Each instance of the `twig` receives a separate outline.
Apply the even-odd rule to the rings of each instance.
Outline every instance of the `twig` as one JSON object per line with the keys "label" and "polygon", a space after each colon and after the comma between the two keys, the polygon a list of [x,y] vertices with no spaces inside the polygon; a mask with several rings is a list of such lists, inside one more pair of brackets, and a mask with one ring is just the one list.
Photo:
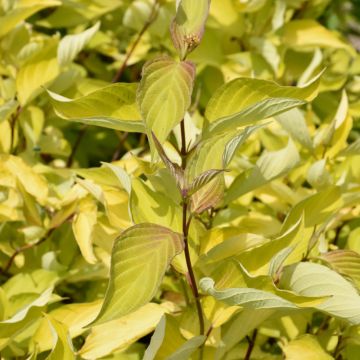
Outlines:
{"label": "twig", "polygon": [[254,348],[257,335],[257,329],[255,329],[253,333],[251,338],[247,337],[248,343],[248,348],[246,354],[244,358],[244,360],[250,360],[251,355]]}
{"label": "twig", "polygon": [[129,60],[144,34],[153,22],[156,20],[158,12],[157,11],[159,6],[158,1],[159,0],[155,0],[151,9],[150,15],[148,19],[145,23],[143,27],[140,32],[139,32],[135,41],[126,55],[124,60],[121,66],[115,75],[112,80],[113,83],[118,82],[121,78],[127,66],[127,64]]}
{"label": "twig", "polygon": [[34,247],[38,246],[47,240],[51,235],[56,228],[56,227],[49,229],[47,233],[40,239],[37,242],[29,244],[24,245],[16,249],[14,253],[11,256],[4,267],[0,271],[2,274],[6,275],[11,267],[16,257],[16,256],[25,251]]}

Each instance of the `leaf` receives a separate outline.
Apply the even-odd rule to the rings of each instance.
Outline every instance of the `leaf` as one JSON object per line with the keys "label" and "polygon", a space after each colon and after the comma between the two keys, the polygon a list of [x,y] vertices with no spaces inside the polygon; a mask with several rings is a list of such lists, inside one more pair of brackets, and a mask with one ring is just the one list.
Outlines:
{"label": "leaf", "polygon": [[332,269],[336,271],[342,275],[351,279],[355,281],[358,286],[360,285],[360,256],[357,252],[349,250],[336,250],[321,254],[320,258],[326,262]]}
{"label": "leaf", "polygon": [[166,317],[167,316],[163,315],[155,330],[150,342],[149,346],[147,348],[144,355],[143,360],[153,360],[162,344],[165,336],[166,326]]}
{"label": "leaf", "polygon": [[303,146],[313,151],[313,145],[308,128],[306,123],[305,118],[301,110],[295,108],[288,111],[277,115],[275,118],[277,122],[279,122],[284,129],[288,132],[292,139],[299,142]]}
{"label": "leaf", "polygon": [[161,226],[153,224],[140,224],[132,227],[123,232],[114,244],[111,260],[110,277],[108,288],[106,293],[104,303],[100,312],[94,323],[99,324],[125,315],[134,311],[151,300],[156,293],[167,268],[174,257],[182,252],[183,248],[183,239],[181,235]]}
{"label": "leaf", "polygon": [[[52,319],[62,323],[68,329],[69,335],[72,339],[87,331],[86,326],[88,324],[96,317],[101,307],[101,302],[98,300],[90,303],[74,303],[61,306],[49,313]],[[37,329],[32,339],[37,348],[40,352],[46,351],[52,349],[52,345],[53,341],[52,337],[48,336],[49,328],[48,319],[44,318]]]}
{"label": "leaf", "polygon": [[64,119],[82,123],[90,125],[94,125],[117,130],[132,132],[144,132],[144,128],[141,120],[141,116],[138,111],[135,98],[136,94],[137,84],[115,83],[94,91],[84,96],[74,100],[69,99],[54,93],[48,90],[51,100],[53,106],[57,115]]}
{"label": "leaf", "polygon": [[178,187],[180,191],[184,188],[184,170],[177,164],[171,161],[167,155],[164,148],[156,137],[154,133],[152,131],[152,138],[154,142],[157,151],[161,159],[176,181]]}
{"label": "leaf", "polygon": [[22,329],[30,325],[35,319],[40,318],[42,310],[43,310],[50,300],[52,294],[53,288],[47,288],[41,295],[10,318],[6,320],[0,322],[0,338],[4,338],[9,337],[16,333]]}
{"label": "leaf", "polygon": [[360,138],[359,138],[352,143],[345,149],[338,155],[347,157],[359,155],[360,153]]}
{"label": "leaf", "polygon": [[222,340],[218,347],[216,351],[215,360],[219,360],[237,344],[248,334],[264,322],[268,318],[277,311],[273,309],[258,309],[255,311],[249,308],[250,309],[244,309],[238,314],[235,317],[230,323],[228,328],[224,329],[225,330],[222,336]]}
{"label": "leaf", "polygon": [[187,195],[191,195],[195,193],[209,183],[219,175],[225,172],[227,170],[223,169],[210,169],[197,176],[190,185],[189,189],[188,187]]}
{"label": "leaf", "polygon": [[323,188],[327,186],[331,185],[332,181],[331,176],[327,170],[326,167],[326,161],[327,160],[323,159],[312,164],[308,171],[307,176],[307,180],[314,188],[319,189]]}
{"label": "leaf", "polygon": [[282,40],[284,44],[290,47],[320,47],[325,48],[329,47],[332,48],[347,49],[351,54],[355,54],[353,48],[333,32],[332,32],[321,25],[316,21],[311,19],[303,19],[299,20],[294,20],[287,23],[282,29]]}
{"label": "leaf", "polygon": [[88,198],[83,198],[79,203],[79,212],[75,216],[72,223],[72,227],[75,239],[79,246],[81,252],[84,258],[87,262],[91,264],[96,264],[97,260],[93,250],[93,238],[94,228],[97,222],[97,208],[96,204],[92,199]]}
{"label": "leaf", "polygon": [[177,2],[177,10],[176,15],[171,25],[171,35],[173,43],[179,54],[181,61],[185,59],[188,53],[192,51],[199,45],[204,33],[205,23],[209,12],[210,0],[200,0],[196,1],[188,0],[181,0]]}
{"label": "leaf", "polygon": [[58,38],[52,38],[45,43],[42,49],[30,57],[20,69],[16,78],[16,87],[19,101],[21,106],[23,106],[38,95],[42,91],[41,87],[50,84],[58,75],[60,71],[59,65],[57,59]]}
{"label": "leaf", "polygon": [[360,297],[356,289],[346,280],[340,275],[334,271],[322,265],[306,262],[302,262],[284,268],[280,281],[280,287],[293,291],[299,295],[317,297],[329,296],[330,298],[324,301],[321,305],[314,306],[319,310],[324,312],[332,316],[349,321],[352,324],[356,325],[360,324]]}
{"label": "leaf", "polygon": [[296,360],[308,359],[325,360],[330,360],[334,358],[325,352],[325,351],[320,344],[316,336],[308,334],[305,334],[296,339],[291,341],[285,345],[282,349],[287,359]]}
{"label": "leaf", "polygon": [[235,179],[228,190],[224,201],[227,203],[234,200],[240,196],[259,187],[260,187],[277,178],[284,175],[299,164],[300,158],[296,147],[290,139],[288,145],[284,148],[278,151],[272,152],[264,152],[257,161],[254,167],[245,171]]}
{"label": "leaf", "polygon": [[14,113],[18,106],[18,104],[16,100],[9,100],[0,106],[0,123],[6,120]]}
{"label": "leaf", "polygon": [[151,132],[153,132],[161,144],[163,144],[170,132],[184,117],[186,112],[190,105],[194,79],[195,75],[195,69],[193,64],[189,62],[177,62],[168,57],[159,57],[154,60],[147,62],[143,68],[142,77],[137,93],[137,100],[148,134],[149,140],[152,142]]}
{"label": "leaf", "polygon": [[102,162],[102,165],[110,169],[115,175],[119,181],[121,185],[126,191],[130,196],[131,190],[131,179],[128,173],[121,167],[110,163]]}
{"label": "leaf", "polygon": [[115,350],[124,348],[153,331],[166,311],[166,308],[154,303],[150,303],[141,307],[137,310],[116,320],[100,325],[92,327],[90,335],[86,339],[85,343],[78,353],[82,358],[91,360],[94,359],[98,359],[114,352]]}
{"label": "leaf", "polygon": [[57,360],[61,359],[66,360],[71,360],[76,358],[73,347],[72,342],[68,334],[66,326],[54,319],[49,315],[45,315],[48,320],[53,336],[54,341],[54,345],[53,349],[49,355],[46,359],[49,360]]}
{"label": "leaf", "polygon": [[20,2],[12,9],[4,15],[0,17],[0,37],[2,37],[12,30],[14,28],[22,21],[29,17],[33,14],[41,10],[49,7],[53,7],[60,6],[62,2],[55,0],[44,0],[40,1],[36,0],[29,0]]}
{"label": "leaf", "polygon": [[197,336],[190,339],[186,342],[172,354],[166,359],[171,360],[178,360],[189,359],[192,354],[205,342],[207,336],[201,335]]}
{"label": "leaf", "polygon": [[233,288],[222,290],[216,290],[214,286],[215,284],[213,279],[209,278],[202,278],[199,284],[201,289],[218,300],[223,301],[229,305],[238,305],[245,308],[258,309],[294,309],[298,307],[291,302],[280,297],[272,293],[252,288]]}
{"label": "leaf", "polygon": [[247,78],[239,78],[231,81],[225,84],[218,89],[211,98],[206,108],[205,116],[210,124],[206,130],[206,137],[214,133],[221,132],[254,123],[302,105],[316,97],[322,73],[320,73],[309,83],[304,87],[281,86],[271,81]]}
{"label": "leaf", "polygon": [[60,66],[65,66],[72,62],[80,52],[84,49],[86,45],[96,33],[100,27],[100,22],[97,22],[96,24],[81,33],[73,35],[68,35],[62,38],[59,44],[57,55]]}

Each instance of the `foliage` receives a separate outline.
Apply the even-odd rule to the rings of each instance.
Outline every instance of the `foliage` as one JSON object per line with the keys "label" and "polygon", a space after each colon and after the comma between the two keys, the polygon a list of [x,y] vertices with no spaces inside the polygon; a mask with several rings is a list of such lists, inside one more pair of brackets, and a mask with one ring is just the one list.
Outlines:
{"label": "foliage", "polygon": [[299,0],[100,0],[1,0],[0,7],[0,350],[2,359],[143,359],[147,360],[204,359],[358,359],[360,352],[360,124],[360,58],[358,50],[359,1]]}

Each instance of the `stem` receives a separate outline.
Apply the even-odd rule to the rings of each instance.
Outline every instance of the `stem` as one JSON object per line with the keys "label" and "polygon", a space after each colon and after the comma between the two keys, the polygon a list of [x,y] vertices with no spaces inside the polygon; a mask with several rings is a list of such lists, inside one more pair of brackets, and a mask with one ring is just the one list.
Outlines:
{"label": "stem", "polygon": [[246,354],[244,358],[244,360],[250,360],[251,354],[254,348],[257,335],[257,329],[255,329],[251,338],[247,338],[249,343],[248,348]]}
{"label": "stem", "polygon": [[[194,273],[191,261],[188,242],[188,235],[191,222],[191,216],[187,220],[188,202],[187,197],[183,195],[182,200],[183,200],[182,205],[183,212],[182,223],[182,228],[184,240],[184,250],[186,262],[188,273],[187,279],[193,294],[195,301],[199,321],[200,335],[204,335],[204,318],[200,300],[200,298]],[[186,149],[185,128],[184,119],[181,122],[181,138],[182,146],[181,150],[182,160],[182,168],[185,169],[186,165],[186,157],[187,153]],[[202,350],[200,350],[200,358],[202,358]]]}
{"label": "stem", "polygon": [[0,272],[5,275],[7,274],[11,267],[16,257],[16,256],[25,251],[34,247],[38,246],[44,242],[50,237],[52,233],[56,228],[55,227],[50,229],[49,230],[45,235],[45,236],[40,239],[36,242],[31,244],[27,244],[20,247],[16,249],[14,253],[11,256],[6,264],[3,269],[0,269]]}
{"label": "stem", "polygon": [[139,32],[135,41],[126,55],[123,63],[117,72],[112,80],[113,83],[118,82],[121,78],[127,66],[127,64],[135,49],[139,43],[142,37],[146,31],[155,20],[156,20],[157,16],[158,4],[158,0],[155,0],[153,5],[151,9],[150,15],[148,19],[145,23],[143,27],[140,32]]}

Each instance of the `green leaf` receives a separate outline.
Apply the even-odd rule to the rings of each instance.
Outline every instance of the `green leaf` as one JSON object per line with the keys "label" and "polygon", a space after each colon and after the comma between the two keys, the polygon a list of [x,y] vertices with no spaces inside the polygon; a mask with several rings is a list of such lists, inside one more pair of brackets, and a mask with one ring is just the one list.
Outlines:
{"label": "green leaf", "polygon": [[58,75],[60,71],[57,56],[58,39],[54,37],[44,43],[42,49],[31,56],[20,69],[16,78],[16,87],[18,94],[18,99],[22,107],[44,90],[40,87],[50,84]]}
{"label": "green leaf", "polygon": [[136,106],[136,94],[137,84],[116,83],[94,91],[89,94],[74,100],[69,99],[54,93],[48,90],[51,100],[53,106],[57,115],[64,119],[82,123],[90,125],[94,125],[117,130],[132,132],[144,132],[144,127],[141,121],[141,117]]}
{"label": "green leaf", "polygon": [[165,306],[153,303],[150,303],[143,306],[137,310],[116,320],[111,321],[97,326],[92,327],[91,332],[87,337],[85,343],[78,353],[83,358],[88,360],[99,359],[107,355],[114,353],[116,350],[125,348],[139,339],[152,332],[164,314],[167,310]]}
{"label": "green leaf", "polygon": [[194,352],[205,342],[207,336],[201,335],[197,336],[190,339],[186,342],[172,354],[166,359],[171,360],[178,360],[189,359]]}
{"label": "green leaf", "polygon": [[323,160],[319,160],[312,164],[308,171],[307,176],[307,180],[314,188],[319,189],[323,188],[327,186],[331,185],[332,181],[331,176],[327,170],[326,167],[326,159],[321,159]]}
{"label": "green leaf", "polygon": [[357,252],[349,250],[335,250],[325,253],[321,254],[320,258],[328,264],[332,269],[336,271],[342,275],[351,279],[356,283],[359,288],[360,282],[360,256]]}
{"label": "green leaf", "polygon": [[325,352],[325,351],[320,344],[316,336],[308,334],[305,334],[296,339],[291,341],[283,346],[283,351],[287,359],[296,360],[310,359],[323,360],[330,360],[334,358]]}
{"label": "green leaf", "polygon": [[199,0],[195,1],[189,0],[177,0],[177,10],[176,15],[171,25],[171,35],[173,43],[178,52],[180,57],[182,60],[186,58],[187,54],[194,50],[199,45],[204,33],[205,23],[209,12],[210,0]]}
{"label": "green leaf", "polygon": [[277,178],[284,175],[299,164],[300,158],[297,149],[293,142],[289,140],[288,145],[284,148],[278,151],[272,152],[267,152],[263,153],[256,163],[254,167],[245,171],[236,178],[229,188],[224,201],[228,203],[233,200],[246,193],[260,187]]}
{"label": "green leaf", "polygon": [[50,300],[52,294],[53,288],[49,288],[33,301],[18,312],[9,319],[0,322],[0,338],[4,338],[9,337],[24,328],[30,325],[35,319],[40,318],[42,312]]}
{"label": "green leaf", "polygon": [[282,42],[289,47],[297,48],[298,47],[309,47],[336,48],[348,50],[351,54],[355,54],[354,49],[333,32],[327,29],[314,20],[308,19],[301,19],[299,20],[291,21],[284,26],[281,31],[282,33]]}
{"label": "green leaf", "polygon": [[213,279],[209,278],[202,278],[199,284],[202,290],[220,301],[223,301],[230,305],[238,305],[245,308],[258,309],[295,309],[298,307],[291,302],[280,297],[272,293],[252,288],[233,288],[221,290],[216,290],[214,286],[215,284]]}
{"label": "green leaf", "polygon": [[112,253],[109,285],[105,297],[104,303],[100,312],[94,323],[99,324],[125,315],[137,309],[151,300],[156,293],[167,268],[174,257],[182,252],[183,248],[183,239],[181,235],[161,226],[153,224],[140,224],[132,227],[123,232],[115,242]]}
{"label": "green leaf", "polygon": [[29,17],[33,14],[43,9],[50,7],[55,7],[61,5],[61,1],[53,0],[44,0],[40,1],[36,0],[29,0],[27,1],[19,1],[17,5],[12,9],[4,15],[0,17],[0,37],[2,37],[14,28],[22,21]]}
{"label": "green leaf", "polygon": [[360,297],[356,289],[346,280],[340,275],[334,271],[322,265],[306,262],[302,262],[284,268],[280,281],[280,286],[285,289],[291,290],[300,295],[305,296],[320,297],[329,296],[330,298],[326,300],[321,304],[314,307],[328,314],[348,321],[352,324],[356,325],[360,324]]}
{"label": "green leaf", "polygon": [[161,319],[156,328],[152,337],[149,345],[146,350],[144,355],[143,360],[153,360],[155,357],[164,340],[165,336],[166,326],[166,317],[164,314]]}
{"label": "green leaf", "polygon": [[189,62],[177,62],[168,57],[159,57],[145,64],[143,68],[142,77],[137,93],[137,99],[142,116],[147,129],[150,142],[152,142],[151,132],[153,132],[161,144],[165,141],[170,132],[184,117],[186,112],[190,105],[194,79],[195,75],[195,68],[193,64]]}
{"label": "green leaf", "polygon": [[69,336],[68,331],[65,325],[58,321],[54,319],[49,315],[45,315],[48,320],[51,331],[53,335],[54,344],[54,348],[46,359],[49,360],[57,360],[61,359],[66,360],[72,360],[76,358],[75,355],[71,339]]}
{"label": "green leaf", "polygon": [[63,66],[67,65],[73,61],[80,52],[84,49],[86,45],[96,33],[100,27],[100,22],[97,22],[96,24],[81,33],[73,35],[68,35],[61,39],[59,45],[57,54],[58,60],[60,65]]}
{"label": "green leaf", "polygon": [[292,139],[299,142],[303,146],[313,151],[313,145],[309,130],[306,123],[305,117],[300,109],[295,108],[289,111],[279,114],[275,117],[276,121],[280,123],[283,128],[288,132]]}
{"label": "green leaf", "polygon": [[188,189],[187,195],[191,195],[195,193],[209,183],[219,175],[224,173],[227,170],[223,169],[211,169],[202,173],[196,177],[190,185]]}
{"label": "green leaf", "polygon": [[308,84],[304,87],[281,86],[271,81],[247,78],[238,78],[227,83],[218,89],[211,98],[206,108],[205,116],[210,124],[206,130],[206,136],[238,127],[248,125],[281,113],[291,109],[302,105],[316,97],[322,73],[320,73]]}
{"label": "green leaf", "polygon": [[[67,304],[59,307],[49,313],[52,319],[60,322],[68,328],[69,335],[72,339],[87,331],[86,326],[88,324],[96,317],[101,307],[101,301],[98,300],[90,303],[77,303]],[[48,319],[44,318],[37,329],[32,339],[37,349],[41,352],[52,349],[53,340],[51,334],[49,334],[49,323]]]}
{"label": "green leaf", "polygon": [[9,100],[0,106],[0,123],[6,120],[14,113],[18,106],[18,104],[16,100]]}

